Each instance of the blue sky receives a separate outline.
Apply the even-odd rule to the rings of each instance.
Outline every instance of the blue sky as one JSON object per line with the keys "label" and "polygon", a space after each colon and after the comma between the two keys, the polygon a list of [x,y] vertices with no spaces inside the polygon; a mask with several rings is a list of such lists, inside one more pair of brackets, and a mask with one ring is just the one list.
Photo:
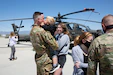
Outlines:
{"label": "blue sky", "polygon": [[[86,12],[70,15],[65,17],[73,18],[84,19],[99,21],[100,22],[103,17],[104,16],[108,14],[113,14],[112,3],[113,5],[113,0],[0,0],[0,20],[12,19],[19,18],[32,18],[32,16],[35,11],[39,11],[43,12],[45,17],[48,16],[58,16],[56,15],[60,12],[61,15],[68,13],[77,11],[82,10],[85,8],[94,8],[96,12],[98,12],[101,14],[99,15],[98,13],[94,13],[90,11],[91,12]],[[17,25],[19,25],[21,21],[9,21],[5,22],[0,22],[0,31],[12,31],[12,28],[11,24],[14,23]],[[87,22],[75,20],[63,20],[65,21],[74,22],[82,24],[86,24],[85,25],[90,27],[92,29],[101,29],[101,24],[97,23]],[[22,25],[26,26],[20,30],[22,31],[30,31],[31,27],[32,23],[33,25],[33,20],[23,20],[23,24]]]}

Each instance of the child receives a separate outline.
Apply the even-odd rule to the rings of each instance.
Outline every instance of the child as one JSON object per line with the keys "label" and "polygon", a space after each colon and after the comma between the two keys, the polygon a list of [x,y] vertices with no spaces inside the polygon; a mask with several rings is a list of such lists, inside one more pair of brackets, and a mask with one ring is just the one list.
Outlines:
{"label": "child", "polygon": [[15,59],[15,54],[16,48],[15,50],[15,45],[18,40],[18,36],[17,35],[16,37],[14,32],[11,32],[9,38],[9,45],[11,48],[11,54],[9,59],[12,60],[18,59],[16,57]]}
{"label": "child", "polygon": [[[45,21],[45,25],[42,26],[44,29],[45,30],[50,32],[53,36],[54,38],[54,34],[56,30],[55,21],[53,17],[49,16],[48,15]],[[52,50],[50,47],[51,55],[52,55],[53,67],[51,71],[49,72],[52,73],[58,69],[59,67],[60,69],[60,65],[58,63],[57,54],[55,50]]]}

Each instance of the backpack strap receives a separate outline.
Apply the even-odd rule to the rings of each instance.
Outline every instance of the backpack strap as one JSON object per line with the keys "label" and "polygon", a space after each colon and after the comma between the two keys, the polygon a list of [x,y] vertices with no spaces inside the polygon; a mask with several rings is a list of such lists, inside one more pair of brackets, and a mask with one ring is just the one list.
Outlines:
{"label": "backpack strap", "polygon": [[[62,46],[60,50],[58,50],[58,53],[60,53],[60,52],[64,47],[68,45],[66,40],[66,43]],[[60,38],[65,34],[62,34],[58,37]]]}

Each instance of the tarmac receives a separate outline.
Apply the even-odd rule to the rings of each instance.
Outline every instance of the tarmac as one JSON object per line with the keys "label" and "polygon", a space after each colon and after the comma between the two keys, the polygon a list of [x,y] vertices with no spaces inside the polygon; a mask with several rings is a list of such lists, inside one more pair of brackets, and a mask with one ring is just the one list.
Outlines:
{"label": "tarmac", "polygon": [[[17,60],[11,61],[9,59],[11,51],[10,47],[7,47],[9,40],[10,39],[6,38],[0,37],[0,75],[36,75],[36,65],[34,59],[35,51],[31,50],[33,49],[31,43],[29,42],[20,42],[20,44],[16,44],[15,47],[16,47],[16,51],[15,55],[17,58]],[[71,55],[71,50],[69,50],[69,54],[67,56],[67,60],[63,69],[63,75],[72,75],[73,71],[73,61]]]}

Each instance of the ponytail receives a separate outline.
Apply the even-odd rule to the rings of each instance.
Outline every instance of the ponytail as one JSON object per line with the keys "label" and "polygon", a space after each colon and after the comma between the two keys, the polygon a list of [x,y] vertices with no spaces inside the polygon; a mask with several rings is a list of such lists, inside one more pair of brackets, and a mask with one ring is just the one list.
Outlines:
{"label": "ponytail", "polygon": [[74,46],[75,46],[82,43],[82,39],[86,39],[90,36],[91,36],[93,35],[89,32],[83,32],[82,34],[75,37],[74,42]]}
{"label": "ponytail", "polygon": [[80,45],[80,35],[79,35],[75,37],[74,42],[74,46],[78,45],[79,43]]}

